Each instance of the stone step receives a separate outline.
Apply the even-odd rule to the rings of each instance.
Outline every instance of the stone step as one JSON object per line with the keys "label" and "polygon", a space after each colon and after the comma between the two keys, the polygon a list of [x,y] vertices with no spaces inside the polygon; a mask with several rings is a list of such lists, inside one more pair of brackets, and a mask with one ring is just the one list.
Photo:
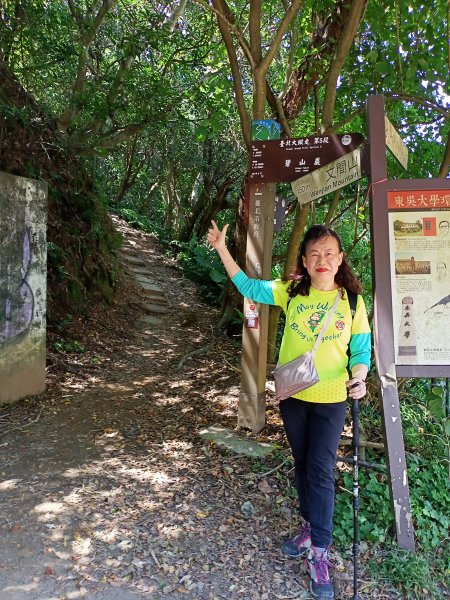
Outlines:
{"label": "stone step", "polygon": [[146,263],[140,258],[136,256],[126,255],[124,255],[124,261],[126,265],[131,267],[134,266],[146,266]]}
{"label": "stone step", "polygon": [[147,293],[144,292],[145,296],[145,301],[163,306],[169,306],[169,303],[168,303],[166,298],[161,296],[155,296],[150,293],[151,294]]}
{"label": "stone step", "polygon": [[161,319],[155,316],[149,315],[145,315],[140,318],[140,323],[143,328],[147,328],[161,325],[163,322]]}
{"label": "stone step", "polygon": [[148,289],[153,289],[156,291],[160,291],[162,294],[163,292],[159,285],[154,282],[153,280],[148,277],[144,276],[145,275],[136,274],[136,280],[143,284],[147,286]]}
{"label": "stone step", "polygon": [[133,267],[135,266],[129,266],[131,267],[127,267],[133,274],[146,277],[150,280],[152,280],[151,278],[151,274],[146,266],[139,266]]}
{"label": "stone step", "polygon": [[152,313],[163,314],[169,312],[169,306],[167,305],[161,305],[151,302],[147,303],[146,302],[143,306],[144,311]]}
{"label": "stone step", "polygon": [[224,447],[236,454],[241,454],[256,458],[266,456],[275,450],[277,446],[267,443],[261,443],[254,439],[247,439],[237,434],[234,430],[230,430],[220,425],[214,425],[200,431],[200,436],[204,439],[213,441],[220,446]]}
{"label": "stone step", "polygon": [[141,288],[146,295],[149,296],[162,299],[167,302],[166,296],[165,295],[163,291],[159,287],[149,283],[144,282],[137,280]]}
{"label": "stone step", "polygon": [[126,256],[137,256],[137,249],[131,246],[122,246],[119,251],[120,251],[120,253]]}

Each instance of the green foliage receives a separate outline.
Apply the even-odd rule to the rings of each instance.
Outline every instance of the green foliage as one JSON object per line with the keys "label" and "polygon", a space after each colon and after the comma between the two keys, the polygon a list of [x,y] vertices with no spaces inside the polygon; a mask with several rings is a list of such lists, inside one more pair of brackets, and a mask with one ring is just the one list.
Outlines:
{"label": "green foliage", "polygon": [[368,560],[367,567],[374,579],[381,584],[389,584],[400,591],[406,600],[422,600],[426,598],[440,600],[443,596],[442,588],[440,584],[445,579],[445,574],[438,570],[439,560],[436,565],[435,556],[428,554],[422,555],[403,551],[395,547],[387,547]]}
{"label": "green foliage", "polygon": [[149,219],[135,210],[131,208],[120,208],[115,211],[117,214],[131,225],[136,228],[146,232],[152,232],[152,225]]}
{"label": "green foliage", "polygon": [[450,416],[446,415],[445,404],[445,390],[440,386],[432,386],[426,397],[428,409],[434,418],[442,423],[443,430],[446,436],[450,439]]}
{"label": "green foliage", "polygon": [[59,352],[66,353],[85,353],[85,347],[76,340],[59,340],[52,344],[53,349]]}
{"label": "green foliage", "polygon": [[[446,465],[442,462],[424,461],[411,456],[408,460],[408,476],[414,525],[418,542],[423,550],[430,551],[445,543],[450,525],[450,518],[448,514],[448,490]],[[390,504],[387,475],[361,469],[359,474],[360,492],[360,509],[359,518],[361,539],[372,543],[387,542],[392,539],[394,522]],[[352,473],[344,472],[339,487],[342,491],[338,491],[336,498],[334,538],[337,544],[345,548],[350,547],[352,537],[352,498],[350,490],[352,489]]]}
{"label": "green foliage", "polygon": [[[389,492],[386,477],[378,475],[373,472],[360,470],[360,503],[359,522],[361,539],[370,542],[385,542],[389,537],[389,530],[393,521],[390,509]],[[345,471],[342,475],[342,483],[339,484],[339,488],[344,490],[337,493],[336,497],[334,538],[338,547],[349,548],[351,544],[353,528],[352,496],[350,491],[352,487],[352,474]]]}
{"label": "green foliage", "polygon": [[185,273],[199,288],[203,296],[213,304],[219,304],[227,277],[223,266],[216,252],[211,248],[203,244],[198,242],[196,238],[192,238],[187,245],[179,242],[174,244],[178,249],[178,262]]}

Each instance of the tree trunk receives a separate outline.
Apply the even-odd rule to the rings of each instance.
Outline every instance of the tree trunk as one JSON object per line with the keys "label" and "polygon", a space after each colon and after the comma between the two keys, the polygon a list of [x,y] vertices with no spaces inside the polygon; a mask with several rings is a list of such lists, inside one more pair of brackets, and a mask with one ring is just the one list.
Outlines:
{"label": "tree trunk", "polygon": [[169,230],[173,230],[174,224],[173,220],[174,212],[174,197],[173,174],[173,164],[171,159],[168,164],[168,171],[166,179],[167,208],[166,214],[164,222],[164,228]]}
{"label": "tree trunk", "polygon": [[[246,264],[246,242],[247,236],[245,198],[247,191],[247,181],[245,181],[243,188],[240,193],[236,210],[236,218],[233,236],[229,243],[229,248],[230,252],[242,270],[245,272]],[[219,324],[220,328],[228,329],[233,319],[236,318],[236,309],[242,310],[242,298],[232,283],[228,280],[227,283],[221,309],[221,318]],[[242,331],[242,324],[240,329]]]}
{"label": "tree trunk", "polygon": [[191,238],[194,232],[196,224],[201,215],[206,209],[206,208],[211,202],[212,181],[210,177],[204,179],[202,190],[198,199],[190,216],[186,221],[184,226],[179,236],[180,241],[184,242],[188,242]]}
{"label": "tree trunk", "polygon": [[[293,229],[290,238],[284,266],[283,276],[288,277],[292,272],[296,264],[299,249],[304,230],[306,225],[310,209],[310,203],[303,205],[297,209],[296,217]],[[268,341],[268,354],[267,356],[268,362],[273,362],[276,355],[276,340],[278,328],[278,324],[281,311],[281,307],[273,307],[270,311]]]}
{"label": "tree trunk", "polygon": [[196,234],[198,239],[202,238],[210,227],[211,221],[220,211],[227,207],[227,195],[233,183],[233,180],[227,178],[221,185],[214,200],[209,205],[203,214],[195,229]]}

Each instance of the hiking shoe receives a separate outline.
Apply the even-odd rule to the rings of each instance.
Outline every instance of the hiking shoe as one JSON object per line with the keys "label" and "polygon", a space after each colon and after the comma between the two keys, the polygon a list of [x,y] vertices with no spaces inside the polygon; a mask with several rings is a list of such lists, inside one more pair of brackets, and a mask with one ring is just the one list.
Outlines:
{"label": "hiking shoe", "polygon": [[291,558],[295,558],[304,556],[308,551],[311,546],[311,531],[310,527],[305,525],[299,529],[295,537],[291,539],[286,541],[282,546],[281,550],[283,554]]}
{"label": "hiking shoe", "polygon": [[310,591],[313,597],[319,600],[331,600],[335,598],[333,586],[330,580],[328,569],[329,565],[328,556],[328,551],[326,550],[319,551],[315,546],[311,546],[305,561],[306,565],[311,577]]}

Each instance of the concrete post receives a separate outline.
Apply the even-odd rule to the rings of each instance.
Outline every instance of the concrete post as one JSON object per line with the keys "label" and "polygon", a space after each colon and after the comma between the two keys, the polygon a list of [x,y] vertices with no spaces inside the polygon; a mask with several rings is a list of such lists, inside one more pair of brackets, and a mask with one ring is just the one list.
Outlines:
{"label": "concrete post", "polygon": [[0,386],[0,403],[14,402],[26,396],[40,393],[45,390],[46,321],[46,257],[47,183],[1,173],[0,174]]}

